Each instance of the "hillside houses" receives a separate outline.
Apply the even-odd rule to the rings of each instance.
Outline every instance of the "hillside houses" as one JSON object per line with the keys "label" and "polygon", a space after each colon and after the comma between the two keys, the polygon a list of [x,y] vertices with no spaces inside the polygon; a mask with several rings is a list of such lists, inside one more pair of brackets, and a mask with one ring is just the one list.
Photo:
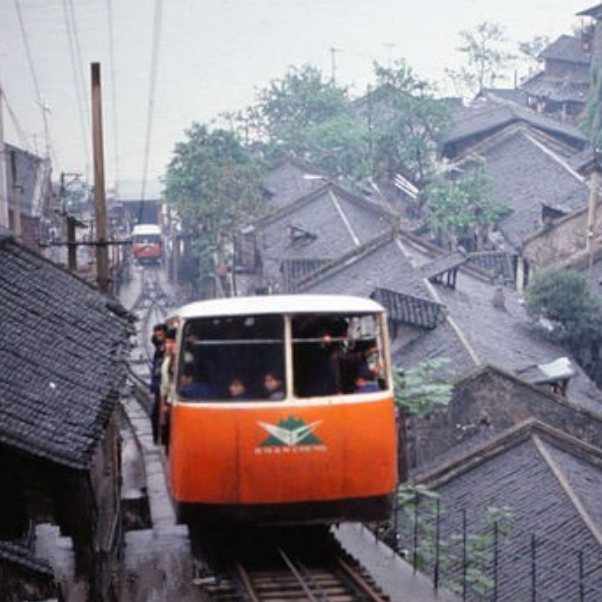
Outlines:
{"label": "hillside houses", "polygon": [[51,183],[49,161],[9,144],[5,144],[4,158],[5,162],[6,186],[8,205],[8,222],[23,244],[32,249],[39,250],[43,244],[47,242],[51,222],[49,218],[50,210],[54,209],[55,199]]}
{"label": "hillside houses", "polygon": [[494,202],[506,208],[509,212],[501,221],[489,244],[510,254],[517,268],[517,284],[520,288],[527,283],[529,266],[524,264],[523,249],[526,241],[558,219],[587,208],[589,193],[588,181],[578,170],[578,160],[587,144],[582,134],[573,127],[563,125],[541,115],[530,115],[527,111],[509,107],[489,106],[475,110],[473,123],[468,112],[452,129],[444,142],[443,153],[449,162],[446,169],[460,178],[476,169],[482,169],[492,186],[491,197]]}
{"label": "hillside houses", "polygon": [[[474,512],[474,520],[500,501],[499,489],[484,482],[482,488],[468,475],[488,444],[495,447],[497,460],[510,468],[523,448],[527,422],[558,433],[570,457],[579,457],[582,444],[602,449],[598,434],[602,411],[602,395],[567,352],[533,327],[514,283],[518,254],[529,235],[541,229],[547,211],[561,215],[583,210],[588,201],[588,184],[571,162],[581,151],[584,139],[572,129],[545,122],[546,127],[522,119],[515,115],[507,124],[490,129],[486,119],[476,128],[479,153],[498,176],[496,193],[507,198],[514,210],[505,226],[510,254],[503,249],[471,253],[443,250],[398,227],[397,215],[360,196],[351,199],[336,189],[336,198],[345,198],[340,207],[353,207],[355,216],[372,226],[354,238],[349,235],[353,218],[341,219],[341,213],[333,210],[332,190],[319,190],[287,204],[257,225],[259,253],[267,252],[264,265],[271,278],[279,278],[288,291],[319,293],[346,293],[378,299],[388,310],[394,366],[406,370],[435,358],[448,358],[447,375],[455,387],[450,408],[441,408],[425,419],[408,419],[404,457],[411,483],[424,484],[441,492],[441,503],[459,512]],[[562,516],[554,505],[537,517],[520,514],[520,532],[544,539],[552,538]],[[499,486],[512,489],[520,482],[527,498],[538,493],[532,490],[528,472],[521,476],[508,471]],[[440,467],[450,465],[448,486],[439,488],[430,475]],[[552,470],[540,472],[547,492],[558,486],[559,476]],[[446,496],[461,485],[467,493],[478,486],[480,495],[472,498]],[[588,478],[602,486],[602,474],[595,462]],[[566,524],[581,529],[583,516],[574,513]],[[571,555],[586,547],[556,552]],[[566,505],[577,504],[568,490]],[[468,143],[464,150],[468,158],[472,147]],[[507,585],[512,597],[518,590]],[[295,245],[293,225],[298,238]]]}
{"label": "hillside houses", "polygon": [[[574,600],[598,600],[602,591],[602,549],[599,536],[601,521],[599,498],[602,485],[602,459],[599,446],[588,445],[578,438],[536,420],[525,420],[462,457],[449,462],[444,462],[423,477],[419,482],[440,496],[437,522],[435,513],[424,500],[417,511],[423,525],[438,530],[443,546],[446,564],[438,578],[445,585],[456,584],[466,600],[481,600],[488,596],[506,602],[533,598],[559,601]],[[468,587],[460,588],[466,570],[481,577],[468,582]],[[412,533],[410,518],[405,515],[401,526]],[[464,555],[462,542],[468,540],[471,553]],[[426,562],[425,573],[434,570],[432,563]],[[468,567],[462,563],[468,557]]]}
{"label": "hillside houses", "polygon": [[273,292],[289,292],[295,289],[298,280],[325,263],[341,256],[381,233],[389,231],[395,224],[395,215],[381,206],[356,196],[331,183],[326,184],[288,204],[255,224],[262,258],[264,284]]}
{"label": "hillside houses", "polygon": [[117,302],[99,293],[91,285],[16,242],[9,232],[0,231],[0,305],[4,319],[0,350],[0,463],[3,482],[0,518],[0,577],[3,600],[75,599],[108,600],[113,591],[121,536],[119,433],[119,399],[125,375],[131,325],[128,315]]}

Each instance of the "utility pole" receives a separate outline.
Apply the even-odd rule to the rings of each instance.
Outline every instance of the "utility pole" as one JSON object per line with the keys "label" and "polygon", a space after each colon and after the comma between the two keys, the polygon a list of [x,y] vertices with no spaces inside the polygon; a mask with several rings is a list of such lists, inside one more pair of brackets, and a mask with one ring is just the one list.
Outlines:
{"label": "utility pole", "polygon": [[92,92],[93,140],[94,162],[94,183],[97,243],[96,250],[97,282],[100,292],[109,293],[109,271],[108,252],[107,221],[105,190],[102,118],[101,85],[100,63],[91,63]]}
{"label": "utility pole", "polygon": [[588,280],[590,287],[594,285],[594,271],[595,255],[598,245],[596,239],[597,207],[599,202],[599,189],[602,172],[602,163],[601,165],[602,154],[600,149],[593,149],[592,159],[585,165],[581,167],[580,172],[587,180],[589,187],[589,193],[587,219],[585,234],[585,250],[588,260]]}
{"label": "utility pole", "polygon": [[19,242],[23,241],[21,215],[21,199],[23,191],[23,186],[19,184],[18,178],[16,156],[15,150],[10,153],[11,163],[11,172],[13,199],[13,220],[12,229],[16,238]]}
{"label": "utility pole", "polygon": [[336,52],[338,52],[338,49],[334,47],[330,47],[331,57],[331,83],[334,87],[336,84]]}
{"label": "utility pole", "polygon": [[3,121],[3,92],[1,82],[0,83],[0,226],[3,226],[8,229],[9,227],[9,212],[7,191],[6,164]]}

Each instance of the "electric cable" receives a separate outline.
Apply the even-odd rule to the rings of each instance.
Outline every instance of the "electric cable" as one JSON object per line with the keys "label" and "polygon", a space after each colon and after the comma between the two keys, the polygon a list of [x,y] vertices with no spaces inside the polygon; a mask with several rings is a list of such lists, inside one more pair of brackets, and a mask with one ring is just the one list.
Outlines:
{"label": "electric cable", "polygon": [[160,38],[161,30],[162,0],[155,0],[155,7],[153,33],[153,39],[149,96],[147,120],[146,137],[144,152],[144,161],[142,181],[142,186],[140,196],[141,202],[140,211],[142,211],[142,207],[145,200],[150,150],[151,145],[156,82],[156,78],[158,67]]}
{"label": "electric cable", "polygon": [[14,0],[14,4],[21,32],[26,53],[27,60],[30,73],[34,86],[36,97],[36,101],[40,107],[42,114],[46,147],[46,158],[52,158],[53,163],[57,164],[56,157],[48,125],[48,119],[47,114],[50,110],[43,100],[39,83],[34,64],[28,37],[20,6],[18,0]]}
{"label": "electric cable", "polygon": [[83,68],[83,62],[74,7],[72,0],[64,0],[63,4],[65,24],[67,33],[72,70],[74,87],[76,91],[76,99],[78,108],[80,125],[82,130],[82,137],[87,170],[91,164],[91,156],[89,146],[89,133],[91,129],[90,112],[88,105],[84,100],[86,87]]}
{"label": "electric cable", "polygon": [[107,9],[109,25],[109,57],[110,67],[111,89],[113,134],[114,142],[114,155],[115,183],[118,184],[120,177],[119,152],[118,116],[116,94],[116,68],[114,48],[114,30],[112,6],[112,0],[107,0]]}

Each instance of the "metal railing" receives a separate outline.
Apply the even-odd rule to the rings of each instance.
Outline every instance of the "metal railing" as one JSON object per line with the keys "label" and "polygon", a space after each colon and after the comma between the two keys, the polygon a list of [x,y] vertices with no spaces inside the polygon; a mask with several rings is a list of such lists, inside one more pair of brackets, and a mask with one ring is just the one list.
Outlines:
{"label": "metal railing", "polygon": [[416,491],[412,494],[406,494],[396,511],[393,529],[396,534],[394,548],[412,564],[414,570],[431,577],[435,589],[444,588],[457,594],[463,601],[522,602],[595,602],[602,600],[602,550],[594,537],[586,534],[577,542],[557,539],[549,535],[525,531],[513,520],[511,508],[490,509],[479,516],[470,516],[466,510],[453,513],[444,511],[440,499],[431,492]]}

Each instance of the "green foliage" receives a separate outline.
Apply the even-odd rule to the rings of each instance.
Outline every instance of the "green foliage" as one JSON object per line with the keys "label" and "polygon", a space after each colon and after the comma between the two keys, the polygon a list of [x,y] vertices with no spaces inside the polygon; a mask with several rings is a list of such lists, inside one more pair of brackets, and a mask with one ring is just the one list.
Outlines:
{"label": "green foliage", "polygon": [[589,290],[586,277],[577,270],[550,268],[535,273],[526,291],[526,310],[536,320],[545,322],[555,338],[560,342],[568,345],[571,350],[577,351],[585,346],[594,343],[599,345],[602,341],[602,306],[598,298]]}
{"label": "green foliage", "polygon": [[451,123],[451,114],[446,104],[435,97],[435,89],[430,83],[417,77],[405,61],[401,59],[394,62],[392,67],[387,68],[376,63],[375,70],[377,85],[372,95],[371,101],[379,116],[372,119],[373,126],[374,162],[375,176],[390,177],[398,172],[410,172],[415,182],[424,182],[432,170],[439,150],[441,137]]}
{"label": "green foliage", "polygon": [[494,227],[509,211],[507,207],[494,203],[491,199],[491,182],[483,170],[478,169],[463,178],[453,182],[442,178],[434,179],[426,190],[426,204],[431,225],[434,229],[440,228],[458,237],[467,236],[479,229]]}
{"label": "green foliage", "polygon": [[516,58],[513,54],[507,51],[505,47],[507,41],[503,27],[495,23],[489,22],[481,22],[474,31],[461,30],[462,45],[457,49],[466,56],[466,65],[457,70],[447,70],[448,75],[461,89],[467,89],[470,93],[475,94],[488,87],[493,87],[496,82],[504,77],[504,73],[508,68],[510,62]]}
{"label": "green foliage", "polygon": [[186,133],[188,140],[177,144],[165,176],[165,200],[176,211],[185,234],[191,235],[194,241],[192,249],[204,269],[209,269],[212,261],[222,261],[226,246],[230,244],[237,228],[244,222],[259,214],[262,208],[262,203],[259,172],[251,156],[242,146],[235,134],[219,129],[212,131],[206,126],[195,123]]}
{"label": "green foliage", "polygon": [[359,119],[346,90],[336,86],[317,69],[307,65],[300,68],[291,67],[282,79],[272,81],[269,87],[259,92],[258,101],[252,108],[230,121],[243,131],[249,132],[264,145],[264,154],[269,164],[274,165],[287,156],[294,156],[318,167],[334,178],[346,180],[350,185],[369,178],[392,177],[396,172],[411,173],[414,181],[421,182],[432,169],[439,147],[439,140],[450,122],[449,111],[443,103],[435,99],[433,87],[417,77],[402,59],[388,69],[375,63],[376,89],[368,94],[367,120]]}
{"label": "green foliage", "polygon": [[531,63],[538,64],[543,60],[540,58],[543,51],[550,45],[550,41],[548,36],[536,36],[529,41],[519,42],[518,47],[519,52]]}
{"label": "green foliage", "polygon": [[355,168],[356,163],[360,163],[364,144],[359,126],[353,119],[352,105],[345,89],[339,88],[324,77],[321,71],[309,65],[291,67],[282,79],[272,81],[269,86],[258,93],[258,101],[251,110],[252,124],[258,138],[264,142],[267,159],[273,164],[290,155],[301,158],[307,162],[316,165],[334,177],[352,172]]}
{"label": "green foliage", "polygon": [[586,104],[580,124],[581,129],[588,138],[595,149],[602,149],[602,66],[596,63],[592,63],[590,75],[590,85]]}
{"label": "green foliage", "polygon": [[396,400],[410,415],[425,416],[431,412],[436,405],[446,406],[451,401],[452,387],[449,383],[447,369],[449,361],[446,357],[425,361],[404,372],[396,372],[394,376],[394,385]]}
{"label": "green foliage", "polygon": [[423,485],[402,485],[398,491],[398,511],[400,515],[400,540],[407,543],[406,550],[411,553],[413,562],[419,570],[427,571],[433,568],[435,562],[439,563],[439,573],[442,585],[451,591],[460,594],[464,590],[463,578],[457,575],[464,573],[467,587],[470,592],[488,600],[495,585],[491,577],[494,558],[494,546],[501,538],[511,536],[513,513],[510,507],[488,507],[481,523],[473,525],[468,533],[455,532],[445,538],[440,537],[436,524],[437,520],[443,520],[444,510],[441,506],[439,494]]}

